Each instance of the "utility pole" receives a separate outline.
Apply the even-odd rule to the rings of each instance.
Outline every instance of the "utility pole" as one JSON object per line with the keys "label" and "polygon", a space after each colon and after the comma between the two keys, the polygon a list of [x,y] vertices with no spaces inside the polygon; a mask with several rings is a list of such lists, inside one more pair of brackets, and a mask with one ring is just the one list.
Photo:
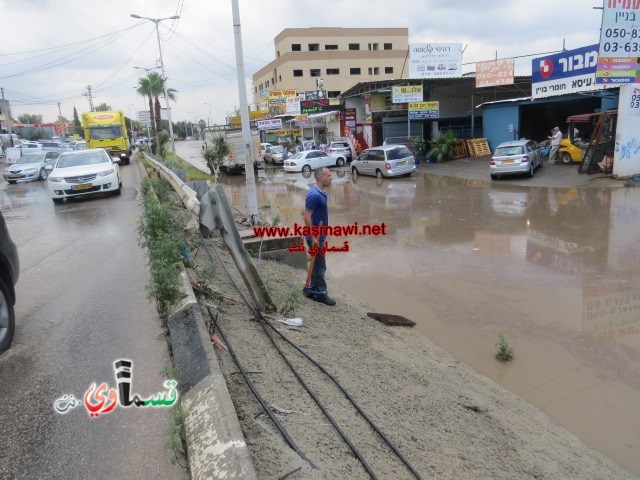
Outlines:
{"label": "utility pole", "polygon": [[59,102],[57,102],[58,107],[59,111],[59,115],[60,131],[61,134],[66,137],[68,132],[67,132],[66,128],[66,124],[67,123],[63,124],[63,120],[61,112],[61,103]]}
{"label": "utility pole", "polygon": [[11,125],[11,115],[9,103],[5,101],[4,92],[4,88],[0,87],[1,96],[2,100],[2,105],[7,107],[4,113],[5,117],[6,118],[7,118],[6,124],[7,122],[7,129],[9,136],[11,148],[15,146],[13,141]]}
{"label": "utility pole", "polygon": [[88,85],[87,88],[87,92],[83,92],[82,95],[87,97],[90,107],[90,111],[92,112],[94,111],[93,100],[91,92],[92,87],[90,86],[92,85]]}
{"label": "utility pole", "polygon": [[254,160],[252,157],[252,150],[248,110],[248,105],[246,87],[241,30],[238,0],[232,0],[233,21],[238,85],[239,91],[241,123],[244,146],[245,176],[247,191],[247,200],[249,212],[249,221],[250,225],[256,225],[258,221],[258,215],[257,196],[254,173]]}

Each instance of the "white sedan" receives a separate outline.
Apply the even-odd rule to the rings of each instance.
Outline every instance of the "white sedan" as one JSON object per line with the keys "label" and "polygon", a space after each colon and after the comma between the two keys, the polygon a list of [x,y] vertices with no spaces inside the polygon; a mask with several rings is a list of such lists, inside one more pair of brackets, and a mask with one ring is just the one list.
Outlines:
{"label": "white sedan", "polygon": [[289,172],[298,172],[309,173],[317,168],[333,166],[342,167],[346,162],[346,157],[342,154],[327,154],[326,152],[318,150],[310,150],[297,153],[284,162],[284,171]]}
{"label": "white sedan", "polygon": [[116,195],[120,194],[122,185],[120,180],[118,163],[112,159],[104,149],[89,149],[64,153],[58,159],[48,178],[48,188],[54,203],[61,203],[64,199],[101,192],[112,192]]}

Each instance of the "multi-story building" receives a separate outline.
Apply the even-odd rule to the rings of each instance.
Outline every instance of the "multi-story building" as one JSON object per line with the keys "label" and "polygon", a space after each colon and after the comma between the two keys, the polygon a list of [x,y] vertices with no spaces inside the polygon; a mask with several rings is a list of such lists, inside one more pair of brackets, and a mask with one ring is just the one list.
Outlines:
{"label": "multi-story building", "polygon": [[376,80],[408,78],[408,28],[323,28],[313,27],[311,28],[287,28],[274,38],[276,59],[253,75],[254,101],[262,111],[267,103],[268,91],[294,89],[300,92],[306,91],[325,90],[328,98],[338,97],[340,93],[360,82]]}

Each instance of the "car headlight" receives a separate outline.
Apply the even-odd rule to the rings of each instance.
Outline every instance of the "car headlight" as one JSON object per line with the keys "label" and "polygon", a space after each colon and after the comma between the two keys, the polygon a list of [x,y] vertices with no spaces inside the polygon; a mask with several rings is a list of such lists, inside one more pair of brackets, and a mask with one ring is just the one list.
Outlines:
{"label": "car headlight", "polygon": [[101,172],[100,171],[97,175],[101,177],[103,177],[114,173],[116,169],[112,168],[105,171]]}
{"label": "car headlight", "polygon": [[49,176],[48,179],[48,181],[53,182],[61,182],[65,179],[63,177],[59,177]]}

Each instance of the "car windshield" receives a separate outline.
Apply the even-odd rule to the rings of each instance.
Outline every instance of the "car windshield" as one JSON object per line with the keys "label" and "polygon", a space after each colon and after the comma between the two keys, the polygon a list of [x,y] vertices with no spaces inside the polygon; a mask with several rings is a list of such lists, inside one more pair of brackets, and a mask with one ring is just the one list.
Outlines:
{"label": "car windshield", "polygon": [[118,125],[109,125],[105,126],[94,126],[89,128],[91,138],[96,140],[105,139],[118,138],[123,136],[121,127]]}
{"label": "car windshield", "polygon": [[43,161],[44,159],[44,154],[34,153],[30,153],[32,154],[23,155],[20,159],[15,162],[17,164],[23,164],[38,163]]}
{"label": "car windshield", "polygon": [[348,145],[345,143],[332,143],[331,146],[331,148],[348,148]]}
{"label": "car windshield", "polygon": [[502,156],[515,155],[522,154],[523,152],[523,147],[521,146],[508,146],[504,147],[498,147],[496,150],[495,156]]}
{"label": "car windshield", "polygon": [[405,147],[400,147],[389,150],[387,153],[387,158],[390,160],[394,160],[411,156],[411,152]]}
{"label": "car windshield", "polygon": [[105,154],[100,151],[89,151],[79,154],[65,154],[59,157],[58,161],[55,168],[63,168],[80,166],[85,165],[91,165],[104,163],[108,163],[110,159]]}
{"label": "car windshield", "polygon": [[273,146],[275,147],[270,147],[270,152],[273,153],[282,153],[284,149],[282,146]]}

